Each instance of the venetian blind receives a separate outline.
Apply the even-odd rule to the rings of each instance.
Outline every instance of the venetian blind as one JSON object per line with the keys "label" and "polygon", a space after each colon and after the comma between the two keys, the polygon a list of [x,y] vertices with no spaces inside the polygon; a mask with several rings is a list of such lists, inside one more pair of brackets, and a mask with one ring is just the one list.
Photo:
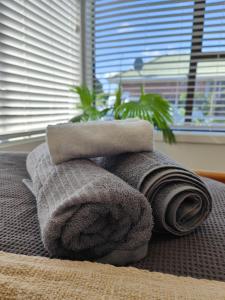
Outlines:
{"label": "venetian blind", "polygon": [[94,57],[94,68],[93,79],[98,87],[100,82],[103,90],[110,95],[109,101],[113,100],[113,94],[120,81],[122,86],[124,101],[138,99],[141,84],[145,86],[145,93],[157,93],[162,95],[171,102],[174,116],[174,126],[180,128],[195,128],[215,130],[224,130],[225,126],[225,2],[217,0],[197,0],[193,1],[187,0],[178,1],[162,0],[156,1],[138,0],[127,0],[123,1],[115,0],[110,1],[104,0],[95,0],[95,29],[93,33]]}
{"label": "venetian blind", "polygon": [[75,114],[74,105],[76,98],[70,90],[70,86],[80,84],[81,64],[81,55],[80,46],[81,42],[80,17],[80,0],[0,0],[0,141],[5,141],[16,137],[29,136],[43,132],[47,125],[67,121]]}

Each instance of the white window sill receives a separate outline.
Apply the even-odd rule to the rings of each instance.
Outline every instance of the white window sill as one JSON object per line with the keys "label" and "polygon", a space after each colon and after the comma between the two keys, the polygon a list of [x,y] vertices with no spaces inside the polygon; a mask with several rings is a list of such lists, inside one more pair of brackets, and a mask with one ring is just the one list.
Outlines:
{"label": "white window sill", "polygon": [[23,145],[26,150],[26,146],[28,146],[32,144],[36,144],[43,143],[45,139],[43,136],[41,137],[35,137],[27,139],[22,139],[17,141],[13,141],[0,144],[0,151],[10,151],[12,149],[13,152],[18,146],[18,149],[23,148]]}
{"label": "white window sill", "polygon": [[[176,142],[179,143],[184,143],[203,144],[220,144],[225,145],[225,133],[221,132],[203,132],[197,131],[199,132],[193,131],[174,131],[174,133],[176,137]],[[158,131],[155,131],[154,138],[156,142],[163,142],[162,133]]]}

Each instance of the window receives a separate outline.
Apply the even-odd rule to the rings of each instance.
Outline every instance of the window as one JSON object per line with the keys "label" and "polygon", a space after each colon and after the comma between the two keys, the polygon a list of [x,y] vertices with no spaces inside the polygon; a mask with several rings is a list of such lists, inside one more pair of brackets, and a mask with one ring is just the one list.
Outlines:
{"label": "window", "polygon": [[80,37],[80,0],[0,0],[0,120],[0,142],[26,136],[30,136],[40,134],[45,128],[47,124],[67,121],[75,114],[74,109],[74,104],[76,100],[73,93],[69,91],[71,86],[80,83],[81,66],[80,51],[81,38]]}
{"label": "window", "polygon": [[122,1],[116,0],[109,1],[105,0],[95,0],[95,23],[93,35],[94,52],[94,70],[93,79],[95,86],[102,89],[113,100],[115,90],[120,81],[123,89],[123,96],[125,101],[138,99],[142,84],[147,92],[159,93],[171,102],[173,110],[174,122],[174,127],[191,129],[225,130],[225,2],[217,0],[197,0],[193,1],[187,0],[179,1],[161,0],[157,1],[139,0]]}

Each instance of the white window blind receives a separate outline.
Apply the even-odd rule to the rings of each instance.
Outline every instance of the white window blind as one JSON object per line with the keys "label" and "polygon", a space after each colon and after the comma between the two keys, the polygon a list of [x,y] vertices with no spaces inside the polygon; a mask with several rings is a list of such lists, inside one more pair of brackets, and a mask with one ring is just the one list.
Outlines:
{"label": "white window blind", "polygon": [[71,86],[80,84],[81,65],[80,50],[81,39],[80,20],[80,0],[0,0],[0,141],[5,141],[15,137],[30,136],[42,132],[48,124],[68,121],[75,113],[74,109],[76,100],[74,95],[70,90]]}
{"label": "white window blind", "polygon": [[140,86],[144,85],[146,93],[159,93],[172,103],[174,117],[174,127],[185,128],[193,128],[211,130],[225,130],[225,1],[215,0],[197,0],[193,1],[187,0],[178,1],[162,0],[157,1],[139,0],[127,0],[123,1],[115,0],[110,1],[104,0],[95,0],[95,13],[93,37],[94,53],[94,68],[93,79],[98,87],[100,82],[105,93],[112,95],[120,81],[122,86],[124,101],[136,100],[140,93]]}

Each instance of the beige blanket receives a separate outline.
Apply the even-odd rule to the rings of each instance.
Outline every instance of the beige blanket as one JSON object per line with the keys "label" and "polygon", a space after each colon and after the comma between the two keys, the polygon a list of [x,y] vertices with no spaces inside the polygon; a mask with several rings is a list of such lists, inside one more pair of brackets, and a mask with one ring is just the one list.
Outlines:
{"label": "beige blanket", "polygon": [[0,252],[0,300],[6,300],[15,299],[30,300],[55,299],[53,300],[97,299],[122,299],[126,300],[133,299],[169,300],[173,299],[198,300],[225,300],[225,283],[216,281],[200,280],[186,277],[178,277],[171,275],[141,270],[129,267],[117,267],[97,263],[70,261],[18,255]]}

